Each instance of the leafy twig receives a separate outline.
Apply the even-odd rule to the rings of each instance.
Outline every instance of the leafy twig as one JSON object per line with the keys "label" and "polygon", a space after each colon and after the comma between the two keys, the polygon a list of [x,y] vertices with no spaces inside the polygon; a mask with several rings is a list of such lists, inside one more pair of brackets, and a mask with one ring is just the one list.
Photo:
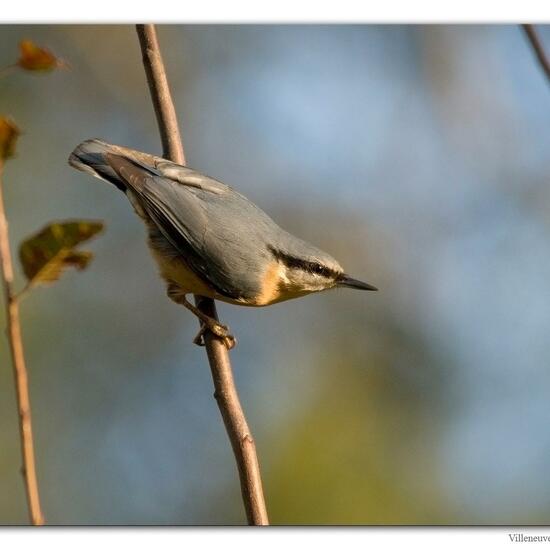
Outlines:
{"label": "leafy twig", "polygon": [[[254,441],[243,411],[234,382],[228,351],[222,342],[211,334],[205,333],[206,349],[215,388],[215,395],[237,462],[243,500],[249,525],[268,525],[268,518],[263,493],[260,471]],[[181,141],[177,119],[154,25],[136,25],[142,52],[144,65],[161,136],[164,156],[177,163],[185,165],[185,156]],[[195,296],[195,300],[200,310],[207,315],[217,319],[217,314],[214,300]]]}
{"label": "leafy twig", "polygon": [[10,345],[16,389],[23,463],[22,472],[25,483],[30,518],[33,525],[44,525],[44,519],[40,504],[39,492],[35,464],[30,403],[27,372],[25,364],[19,315],[19,304],[13,289],[13,269],[11,252],[9,242],[8,226],[5,211],[3,197],[3,184],[2,180],[4,161],[0,159],[0,259],[5,298],[7,330],[7,335]]}
{"label": "leafy twig", "polygon": [[550,83],[550,61],[546,55],[544,48],[533,25],[531,24],[523,24],[522,27],[526,35],[537,58],[539,64]]}
{"label": "leafy twig", "polygon": [[24,287],[12,296],[12,299],[18,303],[22,303],[21,302],[28,294],[32,289],[33,285],[31,281],[27,281],[27,282]]}

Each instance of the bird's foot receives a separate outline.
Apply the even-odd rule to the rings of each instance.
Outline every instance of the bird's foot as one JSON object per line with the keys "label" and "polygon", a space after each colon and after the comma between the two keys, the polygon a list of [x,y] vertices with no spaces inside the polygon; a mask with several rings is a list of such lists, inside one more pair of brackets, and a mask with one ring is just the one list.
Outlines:
{"label": "bird's foot", "polygon": [[237,341],[235,337],[229,333],[229,328],[226,326],[219,323],[213,319],[209,318],[211,322],[207,322],[202,320],[200,329],[197,335],[193,341],[196,345],[203,346],[205,345],[204,335],[206,331],[209,331],[217,337],[222,340],[227,349],[230,350],[235,347]]}
{"label": "bird's foot", "polygon": [[230,350],[235,347],[237,341],[235,337],[229,333],[229,328],[201,311],[186,299],[186,292],[181,289],[176,283],[169,283],[167,289],[167,293],[170,298],[177,303],[185,307],[198,317],[201,322],[201,327],[197,335],[192,342],[200,346],[205,346],[204,334],[207,330],[215,336],[223,341],[224,345]]}

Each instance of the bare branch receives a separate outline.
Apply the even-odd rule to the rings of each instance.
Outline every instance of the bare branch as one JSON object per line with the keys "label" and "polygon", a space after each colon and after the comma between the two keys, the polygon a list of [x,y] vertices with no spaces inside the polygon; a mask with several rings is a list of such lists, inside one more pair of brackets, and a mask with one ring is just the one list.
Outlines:
{"label": "bare branch", "polygon": [[175,109],[172,99],[161,53],[154,25],[136,25],[143,58],[143,63],[159,128],[163,149],[163,156],[179,164],[185,165],[186,161]]}
{"label": "bare branch", "polygon": [[[268,518],[263,493],[260,471],[254,441],[243,411],[234,382],[228,351],[220,340],[208,332],[205,336],[207,354],[215,388],[215,395],[237,462],[243,500],[249,525],[268,525]],[[176,115],[156,34],[155,25],[136,25],[142,52],[144,65],[162,140],[164,156],[180,164],[185,164],[185,158]],[[194,296],[197,307],[208,316],[218,319],[214,301],[205,297]]]}
{"label": "bare branch", "polygon": [[526,35],[537,58],[539,64],[550,83],[550,61],[547,57],[543,46],[533,25],[531,24],[523,24],[522,27]]}
{"label": "bare branch", "polygon": [[30,403],[28,384],[28,377],[25,363],[19,315],[19,304],[13,289],[13,269],[11,252],[9,242],[8,225],[4,207],[2,182],[3,162],[0,160],[0,259],[5,299],[7,329],[6,331],[10,346],[16,390],[23,464],[22,469],[26,490],[30,518],[33,525],[44,525],[44,519],[41,508],[35,464]]}

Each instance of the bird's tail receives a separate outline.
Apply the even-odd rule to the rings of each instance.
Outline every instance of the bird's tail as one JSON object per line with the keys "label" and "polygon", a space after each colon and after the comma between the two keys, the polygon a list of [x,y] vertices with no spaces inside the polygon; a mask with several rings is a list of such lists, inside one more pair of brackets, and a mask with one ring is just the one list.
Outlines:
{"label": "bird's tail", "polygon": [[119,147],[107,143],[97,139],[91,139],[83,142],[77,146],[71,154],[68,160],[70,165],[79,170],[106,181],[114,185],[119,189],[124,192],[126,191],[126,185],[109,164],[105,157],[105,153],[119,153]]}

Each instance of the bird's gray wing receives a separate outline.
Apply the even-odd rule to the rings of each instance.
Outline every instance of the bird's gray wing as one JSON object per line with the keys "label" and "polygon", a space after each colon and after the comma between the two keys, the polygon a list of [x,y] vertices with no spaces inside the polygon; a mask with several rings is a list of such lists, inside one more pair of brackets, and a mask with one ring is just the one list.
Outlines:
{"label": "bird's gray wing", "polygon": [[155,164],[156,171],[162,176],[187,187],[198,189],[218,195],[225,194],[233,190],[229,186],[194,170],[160,158]]}
{"label": "bird's gray wing", "polygon": [[109,162],[125,181],[142,208],[162,234],[185,258],[191,269],[200,277],[206,280],[218,293],[235,300],[252,300],[260,291],[260,271],[269,254],[263,238],[266,230],[277,231],[278,227],[265,213],[244,197],[224,184],[190,169],[169,163],[154,170],[123,158],[110,155]]}

